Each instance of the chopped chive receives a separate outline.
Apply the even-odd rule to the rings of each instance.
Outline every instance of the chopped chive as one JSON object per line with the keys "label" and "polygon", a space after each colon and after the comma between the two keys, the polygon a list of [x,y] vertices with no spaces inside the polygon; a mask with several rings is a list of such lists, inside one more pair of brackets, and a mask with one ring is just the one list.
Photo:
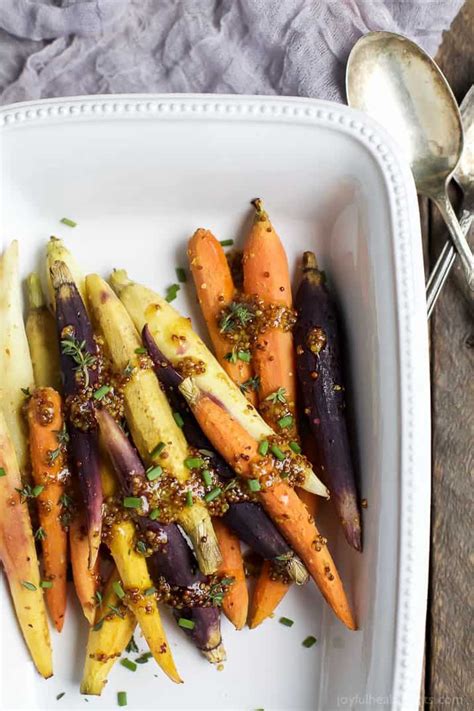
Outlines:
{"label": "chopped chive", "polygon": [[124,658],[120,660],[120,664],[124,667],[133,672],[137,671],[137,664],[127,658]]}
{"label": "chopped chive", "polygon": [[239,350],[237,353],[237,358],[242,361],[249,363],[251,359],[251,355],[250,351],[243,350]]}
{"label": "chopped chive", "polygon": [[264,457],[267,453],[269,449],[269,442],[266,440],[262,440],[259,444],[258,449],[258,453]]}
{"label": "chopped chive", "polygon": [[59,222],[72,228],[73,228],[77,226],[77,223],[73,220],[69,218],[65,217],[63,217]]}
{"label": "chopped chive", "polygon": [[212,501],[216,498],[222,493],[222,489],[216,486],[213,490],[204,496],[204,500],[208,503]]}
{"label": "chopped chive", "polygon": [[44,486],[42,485],[36,485],[32,490],[32,496],[35,497],[39,496],[40,493],[44,490]]}
{"label": "chopped chive", "polygon": [[282,471],[280,472],[280,476],[283,480],[284,479],[288,478],[289,474],[289,472],[287,471]]}
{"label": "chopped chive", "polygon": [[144,590],[144,594],[145,596],[149,596],[153,595],[156,591],[156,589],[155,587],[151,587]]}
{"label": "chopped chive", "polygon": [[278,420],[278,423],[279,427],[283,429],[291,426],[293,422],[293,417],[290,415],[286,415]]}
{"label": "chopped chive", "polygon": [[147,470],[146,475],[146,476],[149,481],[153,481],[157,479],[163,473],[163,469],[161,466],[157,465]]}
{"label": "chopped chive", "polygon": [[291,441],[289,444],[290,449],[297,454],[300,454],[302,450],[301,447],[298,442],[294,441]]}
{"label": "chopped chive", "polygon": [[142,502],[141,498],[137,497],[125,497],[123,500],[123,504],[125,508],[140,508],[142,504]]}
{"label": "chopped chive", "polygon": [[147,353],[147,349],[144,347],[137,347],[134,352],[138,355],[142,355]]}
{"label": "chopped chive", "polygon": [[285,626],[289,627],[293,626],[294,622],[294,621],[289,618],[285,617],[281,617],[279,620],[280,623]]}
{"label": "chopped chive", "polygon": [[184,629],[193,630],[195,626],[195,625],[194,621],[184,618],[180,617],[178,621],[178,625]]}
{"label": "chopped chive", "polygon": [[112,586],[114,591],[118,598],[122,599],[125,597],[125,593],[120,582],[121,581],[115,581]]}
{"label": "chopped chive", "polygon": [[93,393],[93,397],[94,399],[99,401],[103,399],[112,389],[112,387],[107,385],[103,385],[97,390]]}
{"label": "chopped chive", "polygon": [[158,508],[155,508],[151,510],[149,514],[149,519],[152,520],[152,521],[157,519],[159,515],[160,512]]}
{"label": "chopped chive", "polygon": [[286,457],[284,452],[276,445],[271,445],[270,449],[271,449],[272,454],[280,461],[284,461]]}
{"label": "chopped chive", "polygon": [[21,583],[27,590],[32,591],[36,591],[37,589],[37,587],[32,583],[28,581],[22,581],[22,583]]}
{"label": "chopped chive", "polygon": [[0,467],[0,477],[4,477],[6,476],[6,472],[4,468],[2,467]]}
{"label": "chopped chive", "polygon": [[117,699],[118,705],[119,707],[123,707],[127,706],[127,693],[124,691],[119,691],[117,694]]}
{"label": "chopped chive", "polygon": [[182,428],[184,424],[184,421],[180,413],[176,411],[174,411],[173,414],[174,419],[178,427]]}
{"label": "chopped chive", "polygon": [[43,580],[40,583],[40,587],[44,589],[51,589],[53,586],[53,581]]}
{"label": "chopped chive", "polygon": [[187,282],[187,274],[185,269],[181,267],[176,267],[176,269],[175,269],[178,282],[185,283]]}
{"label": "chopped chive", "polygon": [[220,245],[224,247],[228,246],[232,246],[234,244],[234,240],[232,239],[227,239],[219,241]]}
{"label": "chopped chive", "polygon": [[160,441],[152,451],[150,454],[150,456],[152,459],[160,455],[163,450],[166,446],[165,442]]}
{"label": "chopped chive", "polygon": [[210,486],[212,483],[212,475],[210,471],[208,470],[204,470],[202,473],[202,477],[206,486]]}
{"label": "chopped chive", "polygon": [[198,468],[204,465],[205,463],[203,459],[199,458],[187,457],[184,461],[185,466],[190,470]]}
{"label": "chopped chive", "polygon": [[260,491],[261,487],[260,483],[258,479],[249,479],[248,482],[248,487],[250,491],[255,492]]}
{"label": "chopped chive", "polygon": [[180,289],[180,285],[176,283],[168,287],[167,290],[166,294],[165,299],[168,303],[170,303],[175,300]]}
{"label": "chopped chive", "polygon": [[191,491],[189,489],[186,493],[186,505],[189,507],[193,506],[193,495]]}
{"label": "chopped chive", "polygon": [[143,664],[147,663],[152,656],[153,656],[151,652],[146,652],[141,655],[134,660],[138,664]]}
{"label": "chopped chive", "polygon": [[59,700],[64,697],[65,693],[66,692],[61,692],[56,696],[56,700]]}
{"label": "chopped chive", "polygon": [[317,640],[315,637],[310,635],[303,640],[302,645],[307,648],[309,648],[316,644]]}

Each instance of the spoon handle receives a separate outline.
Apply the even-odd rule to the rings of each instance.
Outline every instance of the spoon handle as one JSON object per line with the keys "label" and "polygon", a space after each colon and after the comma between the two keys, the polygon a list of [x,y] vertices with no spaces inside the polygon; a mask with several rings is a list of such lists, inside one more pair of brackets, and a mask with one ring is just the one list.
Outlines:
{"label": "spoon handle", "polygon": [[[427,314],[428,320],[431,316],[436,302],[454,263],[457,254],[450,239],[445,244],[441,253],[430,275],[426,286]],[[474,217],[473,212],[464,209],[460,222],[461,229],[464,235],[467,236]]]}
{"label": "spoon handle", "polygon": [[466,238],[460,226],[457,218],[446,192],[432,196],[434,201],[441,213],[450,233],[454,245],[459,255],[465,274],[468,285],[471,290],[474,290],[474,257],[471,251]]}

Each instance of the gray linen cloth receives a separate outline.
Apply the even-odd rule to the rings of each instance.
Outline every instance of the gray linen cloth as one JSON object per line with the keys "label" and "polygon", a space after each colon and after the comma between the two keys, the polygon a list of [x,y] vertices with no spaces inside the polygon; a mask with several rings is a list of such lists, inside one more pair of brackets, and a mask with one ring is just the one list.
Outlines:
{"label": "gray linen cloth", "polygon": [[102,93],[155,92],[207,92],[296,95],[338,100],[344,100],[343,80],[346,58],[355,41],[366,32],[385,29],[408,35],[433,54],[464,0],[407,0],[399,2],[382,0],[0,0],[0,103],[6,103],[48,97]]}

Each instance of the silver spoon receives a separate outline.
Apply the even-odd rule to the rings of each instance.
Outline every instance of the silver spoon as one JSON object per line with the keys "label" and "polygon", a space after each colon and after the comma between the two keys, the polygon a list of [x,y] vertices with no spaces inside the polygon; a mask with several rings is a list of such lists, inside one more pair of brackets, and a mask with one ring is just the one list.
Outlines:
{"label": "silver spoon", "polygon": [[349,105],[364,111],[382,124],[397,141],[404,152],[411,166],[418,192],[432,199],[440,210],[460,258],[470,289],[474,289],[474,258],[454,212],[447,193],[447,185],[459,161],[463,147],[463,133],[460,115],[455,99],[444,77],[434,62],[419,46],[402,36],[387,32],[374,32],[366,35],[357,42],[350,53],[346,73],[346,88]]}
{"label": "silver spoon", "polygon": [[[464,133],[464,145],[462,154],[453,176],[463,192],[463,206],[460,223],[463,233],[467,236],[474,217],[474,84],[460,105],[460,109]],[[435,304],[454,263],[457,254],[450,240],[448,239],[429,277],[426,287],[427,309],[428,319],[431,315]]]}

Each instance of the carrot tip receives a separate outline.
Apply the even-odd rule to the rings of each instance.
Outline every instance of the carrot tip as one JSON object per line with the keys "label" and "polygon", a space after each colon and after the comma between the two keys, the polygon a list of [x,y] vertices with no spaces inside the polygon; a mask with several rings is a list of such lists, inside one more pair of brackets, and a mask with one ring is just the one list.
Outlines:
{"label": "carrot tip", "polygon": [[251,201],[251,205],[255,208],[256,212],[255,219],[257,221],[263,221],[268,219],[268,216],[266,212],[263,207],[263,202],[261,198],[256,198]]}

